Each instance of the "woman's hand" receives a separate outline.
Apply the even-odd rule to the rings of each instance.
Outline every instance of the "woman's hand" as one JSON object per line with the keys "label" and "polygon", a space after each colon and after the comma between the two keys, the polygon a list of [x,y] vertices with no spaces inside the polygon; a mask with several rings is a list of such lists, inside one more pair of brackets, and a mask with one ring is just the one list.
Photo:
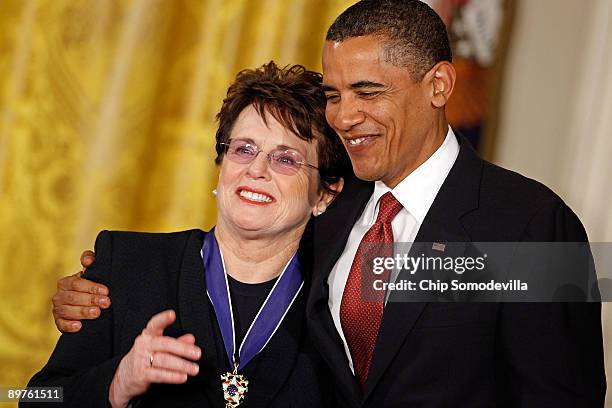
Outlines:
{"label": "woman's hand", "polygon": [[197,375],[199,371],[199,365],[193,361],[199,360],[201,356],[201,349],[195,345],[195,337],[191,334],[186,334],[178,338],[163,336],[163,330],[175,321],[176,317],[174,310],[167,310],[154,315],[149,321],[147,326],[135,340],[134,345],[121,361],[111,383],[109,394],[109,401],[113,408],[126,406],[131,399],[146,392],[152,383],[182,384],[186,382],[188,377]]}
{"label": "woman's hand", "polygon": [[[108,296],[108,287],[80,277],[83,272],[77,272],[76,274],[59,279],[57,285],[57,290],[52,299],[54,320],[57,327],[60,331],[65,333],[72,332],[78,332],[81,328],[80,320],[87,319],[94,319],[100,316],[101,310],[110,307],[111,302]],[[80,262],[84,269],[90,266],[95,259],[95,254],[91,251],[84,251],[81,256]]]}

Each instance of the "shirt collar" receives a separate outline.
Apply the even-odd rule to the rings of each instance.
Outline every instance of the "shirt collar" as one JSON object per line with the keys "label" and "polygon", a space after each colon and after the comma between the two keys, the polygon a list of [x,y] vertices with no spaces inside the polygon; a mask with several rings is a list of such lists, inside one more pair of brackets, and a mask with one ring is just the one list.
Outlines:
{"label": "shirt collar", "polygon": [[394,196],[411,215],[415,217],[419,225],[422,223],[439,190],[458,156],[459,144],[453,131],[449,125],[446,137],[441,146],[422,164],[399,183],[395,188],[391,189],[381,181],[375,181],[375,188],[363,218],[365,222],[370,225],[375,222],[376,209],[378,201],[386,192],[391,191]]}

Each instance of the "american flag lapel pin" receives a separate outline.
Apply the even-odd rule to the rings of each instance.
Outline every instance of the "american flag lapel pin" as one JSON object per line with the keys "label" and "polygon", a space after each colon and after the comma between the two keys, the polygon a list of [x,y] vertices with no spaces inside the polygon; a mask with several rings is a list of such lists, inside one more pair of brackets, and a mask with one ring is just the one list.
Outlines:
{"label": "american flag lapel pin", "polygon": [[432,245],[432,249],[437,251],[444,252],[446,248],[446,246],[444,243],[434,242]]}

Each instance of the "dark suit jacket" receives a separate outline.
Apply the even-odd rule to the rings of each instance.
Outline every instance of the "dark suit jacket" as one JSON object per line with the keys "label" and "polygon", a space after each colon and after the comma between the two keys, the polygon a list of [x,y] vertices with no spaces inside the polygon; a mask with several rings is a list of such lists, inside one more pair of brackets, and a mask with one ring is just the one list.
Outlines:
{"label": "dark suit jacket", "polygon": [[[205,232],[197,230],[165,234],[155,234],[105,231],[99,234],[96,243],[96,261],[85,273],[86,278],[108,285],[113,305],[96,320],[84,321],[80,333],[62,335],[49,361],[44,368],[31,379],[29,386],[63,386],[65,406],[80,407],[107,407],[108,389],[121,358],[128,352],[148,321],[154,314],[167,309],[175,309],[178,321],[164,331],[166,335],[177,337],[186,333],[193,333],[203,353],[198,376],[192,377],[183,385],[153,385],[144,397],[137,399],[138,406],[154,407],[224,407],[220,375],[230,370],[214,312],[206,293],[203,264],[200,253]],[[245,367],[244,372],[250,382],[244,407],[310,407],[322,405],[324,377],[318,358],[306,337],[304,312],[307,290],[306,284],[277,331],[263,351]]]}
{"label": "dark suit jacket", "polygon": [[[386,306],[365,391],[361,392],[349,368],[345,352],[328,308],[328,275],[341,253],[354,223],[362,212],[373,190],[373,184],[349,178],[337,201],[314,224],[314,255],[313,286],[308,300],[307,315],[311,337],[335,376],[335,397],[339,407],[604,407],[605,380],[599,303],[413,303],[389,301]],[[415,240],[425,242],[484,242],[559,241],[582,242],[588,238],[577,216],[551,191],[543,185],[480,159],[465,139],[461,139],[459,155],[427,214]]]}

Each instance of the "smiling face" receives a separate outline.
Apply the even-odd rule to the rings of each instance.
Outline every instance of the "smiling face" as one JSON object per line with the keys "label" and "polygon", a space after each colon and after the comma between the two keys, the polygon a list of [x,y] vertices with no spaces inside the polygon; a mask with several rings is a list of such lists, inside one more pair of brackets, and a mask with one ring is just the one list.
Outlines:
{"label": "smiling face", "polygon": [[244,139],[258,146],[261,151],[251,163],[245,164],[234,162],[224,156],[221,164],[217,192],[218,224],[240,233],[248,233],[250,237],[260,237],[271,234],[301,233],[318,202],[324,194],[319,191],[319,178],[317,170],[303,165],[296,174],[288,175],[278,173],[271,169],[266,154],[280,147],[297,151],[309,163],[318,164],[316,140],[308,142],[299,138],[279,123],[273,116],[266,112],[267,125],[251,104],[241,112],[233,127],[230,135],[230,139]]}
{"label": "smiling face", "polygon": [[446,133],[446,125],[437,108],[432,105],[433,89],[432,72],[428,72],[420,83],[413,80],[408,69],[391,64],[385,58],[385,50],[378,36],[366,35],[339,42],[326,41],[323,51],[323,81],[327,99],[326,117],[328,122],[341,137],[350,157],[355,174],[362,179],[371,181],[381,180],[390,187],[394,187],[429,157],[441,144]]}

